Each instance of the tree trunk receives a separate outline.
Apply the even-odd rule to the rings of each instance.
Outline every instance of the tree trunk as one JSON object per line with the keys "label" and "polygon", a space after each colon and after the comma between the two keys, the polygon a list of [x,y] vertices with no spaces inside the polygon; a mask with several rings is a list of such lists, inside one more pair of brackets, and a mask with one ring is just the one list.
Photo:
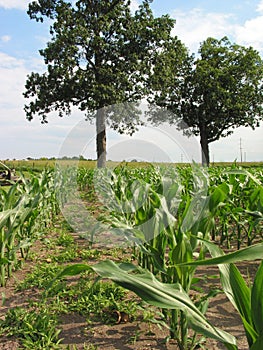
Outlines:
{"label": "tree trunk", "polygon": [[97,111],[96,118],[96,135],[97,155],[97,167],[100,168],[106,167],[106,123],[105,110],[106,109],[102,108]]}
{"label": "tree trunk", "polygon": [[7,173],[7,177],[6,178],[7,180],[11,180],[11,170],[9,169]]}
{"label": "tree trunk", "polygon": [[207,132],[206,127],[204,123],[201,123],[200,126],[200,141],[202,153],[202,165],[205,166],[209,166],[210,161],[209,156],[209,145],[207,137]]}

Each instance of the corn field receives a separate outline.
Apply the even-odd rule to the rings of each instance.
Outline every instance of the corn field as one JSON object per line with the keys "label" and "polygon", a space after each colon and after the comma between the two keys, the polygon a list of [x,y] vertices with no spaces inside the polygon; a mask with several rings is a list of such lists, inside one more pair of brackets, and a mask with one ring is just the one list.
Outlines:
{"label": "corn field", "polygon": [[[198,333],[224,343],[227,349],[238,349],[235,337],[211,324],[205,316],[209,299],[213,297],[212,291],[199,301],[191,300],[191,293],[199,282],[195,269],[202,265],[217,265],[220,272],[222,289],[241,317],[250,350],[263,349],[263,266],[260,262],[258,270],[251,284],[247,284],[236,266],[236,262],[252,260],[262,261],[263,255],[262,232],[263,218],[263,174],[261,168],[242,169],[237,166],[201,168],[194,164],[193,166],[176,167],[170,166],[151,166],[140,168],[129,168],[125,166],[119,166],[112,169],[67,169],[46,170],[39,174],[26,178],[21,175],[20,181],[5,189],[0,189],[0,229],[1,235],[0,282],[3,287],[15,268],[27,258],[30,248],[36,240],[43,236],[69,201],[74,202],[74,194],[80,195],[91,217],[90,202],[98,203],[99,213],[86,227],[85,237],[93,244],[99,239],[104,229],[118,237],[117,242],[124,242],[133,250],[134,263],[117,263],[107,260],[91,265],[83,264],[71,265],[65,268],[57,278],[77,274],[84,271],[93,271],[103,278],[108,278],[121,286],[131,290],[148,303],[157,307],[161,310],[163,321],[169,328],[171,338],[176,339],[179,349],[195,349],[199,343]],[[71,210],[70,225],[75,220]]]}
{"label": "corn field", "polygon": [[[234,263],[246,260],[262,259],[263,255],[262,233],[263,211],[263,180],[262,171],[258,169],[243,170],[234,165],[229,168],[213,168],[206,170],[197,166],[177,168],[171,167],[151,167],[139,169],[130,169],[121,166],[113,170],[107,169],[95,171],[82,170],[78,176],[78,180],[84,191],[92,186],[105,211],[99,219],[119,235],[119,241],[124,238],[133,246],[137,264],[117,264],[111,261],[103,261],[94,266],[78,265],[67,267],[61,275],[74,274],[91,269],[104,278],[110,278],[118,284],[133,291],[145,301],[162,309],[164,321],[169,325],[171,338],[176,339],[179,349],[195,349],[198,344],[197,333],[221,341],[229,349],[237,349],[236,339],[231,335],[210,324],[205,315],[211,295],[194,304],[189,295],[199,280],[194,276],[198,266],[215,264],[219,268],[223,290],[242,318],[248,342],[248,347],[254,350],[263,348],[263,309],[262,305],[263,295],[263,264],[260,265],[252,287],[248,286]],[[225,254],[222,248],[231,249],[231,253]],[[194,331],[194,335],[189,337],[189,328]],[[93,232],[90,241],[97,239]],[[98,229],[98,236],[102,233]]]}

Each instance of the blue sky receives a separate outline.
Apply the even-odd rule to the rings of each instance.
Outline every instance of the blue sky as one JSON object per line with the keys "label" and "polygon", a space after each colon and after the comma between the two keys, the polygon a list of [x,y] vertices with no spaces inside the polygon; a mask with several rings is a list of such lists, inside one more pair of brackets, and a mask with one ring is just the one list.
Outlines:
{"label": "blue sky", "polygon": [[[25,0],[0,0],[0,136],[1,144],[0,159],[22,159],[27,157],[58,156],[61,152],[61,147],[67,136],[77,123],[83,119],[83,115],[75,110],[71,117],[60,118],[52,114],[47,125],[42,125],[37,117],[31,123],[26,120],[23,108],[25,101],[22,95],[27,75],[34,71],[44,72],[45,67],[38,53],[39,49],[44,48],[49,37],[47,24],[37,23],[29,18],[26,12],[29,1]],[[156,16],[168,13],[177,20],[173,33],[184,42],[191,52],[197,52],[200,43],[209,36],[220,38],[226,35],[234,42],[246,46],[250,45],[257,49],[263,58],[263,0],[254,0],[250,1],[242,0],[221,1],[211,0],[191,0],[187,1],[177,0],[154,0],[151,6]],[[234,135],[210,144],[211,159],[217,161],[232,161],[240,158],[240,138],[243,151],[243,159],[259,161],[263,161],[263,126],[255,131],[245,128],[240,128],[235,131]],[[87,137],[90,138],[85,148],[72,147],[72,155],[78,155],[83,153],[89,158],[96,158],[95,148],[94,131],[92,125],[87,132]],[[117,148],[119,142],[123,142],[127,139],[109,131],[108,136],[109,148]],[[149,130],[135,134],[134,140],[141,140],[146,139],[152,142]],[[171,160],[178,161],[185,159],[181,151],[178,151],[176,156],[170,155]],[[160,160],[156,154],[149,156],[149,161]],[[138,2],[134,0],[132,4],[135,8]],[[125,160],[125,153],[120,156]],[[163,143],[167,142],[163,138]],[[109,151],[109,159],[111,155]]]}

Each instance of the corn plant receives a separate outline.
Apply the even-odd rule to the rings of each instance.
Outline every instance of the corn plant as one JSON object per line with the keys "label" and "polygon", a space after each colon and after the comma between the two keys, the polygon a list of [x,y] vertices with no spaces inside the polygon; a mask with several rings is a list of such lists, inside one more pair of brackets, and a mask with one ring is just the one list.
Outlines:
{"label": "corn plant", "polygon": [[[239,229],[241,220],[234,217],[235,212],[240,216],[245,214],[248,193],[255,196],[252,178],[249,174],[230,171],[221,175],[230,179],[229,183],[218,182],[209,187],[209,180],[208,175],[204,170],[197,167],[176,169],[172,167],[168,168],[128,169],[123,167],[113,170],[106,169],[98,172],[99,180],[96,184],[96,189],[100,199],[105,204],[107,211],[107,220],[118,233],[123,236],[138,247],[137,252],[138,262],[140,266],[150,272],[163,283],[175,284],[179,283],[187,295],[195,282],[194,276],[196,265],[186,265],[195,260],[203,260],[208,248],[199,238],[207,240],[214,234],[222,210],[226,213],[225,218],[228,222],[230,212]],[[171,329],[171,337],[176,339],[180,348],[184,349],[189,345],[188,330],[191,324],[187,315],[183,310],[172,309],[172,311],[162,310]],[[246,197],[242,199],[243,203],[238,203],[238,195],[240,195],[240,182],[236,175],[242,175],[243,190],[246,186]],[[199,311],[205,313],[207,302],[198,305]],[[192,340],[192,347],[195,347],[195,334]],[[251,220],[251,226],[256,227],[255,221]],[[240,244],[241,233],[238,233],[237,237]]]}
{"label": "corn plant", "polygon": [[1,285],[4,286],[6,279],[6,274],[9,278],[11,276],[11,272],[13,267],[16,262],[16,254],[17,250],[27,247],[31,244],[29,242],[21,241],[18,243],[16,243],[16,236],[19,229],[24,223],[30,213],[31,209],[29,208],[24,208],[20,205],[18,208],[10,209],[0,213],[0,240],[1,254],[0,258],[1,266]]}
{"label": "corn plant", "polygon": [[[130,170],[121,167],[114,171],[107,169],[98,171],[99,181],[95,184],[99,197],[106,207],[108,213],[107,220],[119,235],[134,243],[138,248],[138,255],[139,265],[146,268],[160,278],[162,282],[173,283],[179,283],[188,294],[192,283],[195,268],[191,267],[175,268],[171,265],[175,258],[180,262],[191,261],[198,247],[197,240],[189,239],[189,234],[193,221],[197,222],[206,200],[203,192],[207,185],[207,175],[196,169],[195,177],[190,184],[181,179],[177,171],[173,168],[162,168],[134,169]],[[170,324],[171,332],[171,337],[176,338],[180,347],[185,347],[188,331],[188,322],[184,313],[174,310],[169,313],[164,310],[167,320]],[[202,247],[199,252],[201,258],[204,253]],[[191,190],[195,195],[196,199],[192,200]],[[177,210],[180,214],[180,218],[176,219]],[[188,187],[182,185],[182,180]],[[196,225],[194,229],[198,233]],[[189,169],[187,175],[189,180]],[[189,207],[191,212],[189,217]]]}
{"label": "corn plant", "polygon": [[41,236],[52,222],[58,210],[55,194],[53,175],[50,171],[45,170],[37,176],[33,176],[26,178],[21,174],[19,183],[13,184],[8,191],[1,189],[0,194],[1,201],[0,224],[0,284],[4,287],[7,277],[11,276],[12,271],[17,263],[18,255],[18,251],[20,251],[22,259],[26,259],[30,248],[35,240]]}
{"label": "corn plant", "polygon": [[87,192],[89,192],[91,190],[93,190],[93,183],[94,169],[88,169],[81,167],[78,169],[77,176],[77,180],[80,190],[84,190]]}
{"label": "corn plant", "polygon": [[226,243],[227,248],[231,248],[235,239],[237,250],[244,244],[251,245],[255,241],[262,239],[262,225],[254,219],[251,215],[246,215],[250,212],[254,212],[262,210],[263,202],[263,189],[262,185],[263,181],[262,174],[258,171],[256,172],[252,170],[249,171],[232,166],[231,169],[212,169],[210,175],[210,183],[211,181],[210,191],[215,190],[219,185],[224,193],[225,197],[224,203],[217,210],[215,217],[216,226],[213,232],[213,238],[215,239],[219,237],[220,244]]}
{"label": "corn plant", "polygon": [[[236,339],[230,334],[215,327],[208,321],[203,313],[192,301],[180,283],[162,283],[149,271],[128,263],[117,264],[109,260],[106,260],[91,266],[84,264],[76,264],[65,268],[56,278],[68,276],[76,275],[84,271],[94,271],[102,278],[109,278],[117,284],[134,292],[149,304],[164,309],[176,310],[183,313],[188,324],[195,332],[224,343],[227,349],[238,349]],[[243,321],[248,340],[249,349],[256,350],[262,349],[263,342],[262,335],[262,324],[263,316],[262,299],[263,287],[262,283],[263,273],[263,263],[261,263],[255,278],[251,292],[246,285],[239,272],[233,263],[241,261],[245,261],[263,258],[263,244],[254,245],[226,255],[214,244],[202,240],[214,258],[210,259],[178,264],[180,266],[190,265],[194,266],[205,265],[218,264],[221,274],[221,279],[224,291],[239,312]],[[193,342],[179,343],[179,348],[183,350],[195,348],[196,344]]]}
{"label": "corn plant", "polygon": [[[209,242],[204,242],[210,253],[213,258],[200,261],[192,262],[188,265],[195,266],[217,264],[220,271],[221,281],[224,292],[239,314],[242,320],[248,343],[249,349],[256,350],[262,349],[263,345],[263,271],[263,244],[258,244],[227,255],[217,246]],[[248,286],[238,269],[233,263],[237,261],[248,260],[261,259],[261,261],[254,279],[252,286]]]}
{"label": "corn plant", "polygon": [[[138,246],[138,258],[140,266],[147,269],[160,278],[162,282],[171,283],[179,283],[188,294],[192,284],[195,268],[191,267],[173,267],[173,261],[184,262],[193,260],[193,256],[197,253],[202,257],[204,252],[197,239],[193,239],[189,236],[190,232],[197,234],[201,230],[200,225],[205,223],[198,217],[202,214],[207,200],[205,194],[208,179],[207,174],[197,168],[192,175],[192,180],[190,184],[173,168],[151,169],[150,173],[144,172],[143,177],[138,177],[138,172],[133,171],[127,175],[127,168],[117,173],[107,171],[105,178],[100,173],[100,189],[105,195],[104,202],[108,202],[107,208],[111,210],[110,223],[121,233]],[[171,328],[171,337],[177,339],[179,346],[184,347],[187,341],[188,327],[186,318],[184,314],[175,310],[170,313],[164,311]],[[207,237],[209,231],[207,227],[202,237]],[[188,169],[186,178],[190,179]],[[183,177],[186,173],[184,169]]]}
{"label": "corn plant", "polygon": [[[75,274],[83,270],[92,269],[103,277],[107,277],[136,293],[149,303],[162,308],[165,319],[170,328],[171,337],[176,339],[180,349],[194,349],[198,344],[197,332],[222,342],[230,349],[237,349],[236,340],[230,335],[217,329],[206,320],[207,301],[196,303],[192,302],[189,295],[196,281],[195,271],[200,261],[204,264],[206,253],[215,254],[207,242],[218,235],[217,227],[220,222],[224,229],[234,222],[240,231],[236,236],[239,249],[242,242],[242,235],[249,226],[257,233],[258,228],[256,220],[260,220],[262,215],[261,184],[254,181],[254,175],[234,170],[222,173],[217,170],[210,177],[206,171],[195,166],[176,169],[172,167],[151,167],[143,169],[130,169],[121,166],[113,170],[107,169],[98,170],[86,177],[87,183],[82,189],[91,181],[98,198],[104,206],[104,223],[108,223],[113,231],[134,246],[134,251],[139,266],[123,264],[117,265],[111,262],[103,262],[91,267],[84,265],[77,265],[67,268],[61,275]],[[263,255],[262,246],[252,246],[246,250],[241,250],[229,260],[225,255],[220,262],[231,263],[239,259],[253,259],[257,256],[261,260]],[[244,227],[240,225],[240,217],[247,217]],[[189,328],[195,330],[191,339],[189,335]],[[250,234],[250,245],[255,238]],[[85,172],[83,171],[79,178],[84,178]],[[222,213],[226,222],[221,221]],[[244,197],[238,198],[244,191]],[[232,236],[227,235],[228,242]],[[214,293],[209,292],[207,297]]]}

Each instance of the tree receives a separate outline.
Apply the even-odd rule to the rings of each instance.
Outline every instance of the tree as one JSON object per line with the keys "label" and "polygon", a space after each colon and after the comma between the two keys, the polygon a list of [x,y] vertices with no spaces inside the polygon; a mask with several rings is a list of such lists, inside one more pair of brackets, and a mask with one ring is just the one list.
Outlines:
{"label": "tree", "polygon": [[106,165],[106,136],[105,127],[107,123],[116,130],[132,134],[140,122],[139,114],[133,111],[120,113],[107,113],[106,106],[122,103],[141,100],[147,93],[148,80],[154,63],[154,56],[161,50],[164,43],[169,40],[174,21],[168,15],[155,19],[149,5],[150,0],[145,1],[133,15],[130,8],[130,1],[112,0],[81,0],[74,2],[63,0],[40,0],[30,3],[28,13],[30,18],[42,22],[46,16],[53,23],[50,27],[51,40],[47,43],[47,47],[39,52],[47,66],[47,70],[44,74],[32,73],[27,78],[24,97],[32,99],[25,107],[27,119],[32,120],[35,115],[39,115],[43,124],[47,122],[47,115],[52,111],[58,111],[60,116],[69,115],[73,106],[77,106],[81,111],[85,111],[86,118],[90,120],[96,117],[97,137],[97,150],[98,168]]}
{"label": "tree", "polygon": [[[173,48],[167,51],[165,59],[167,63],[165,71],[169,70],[169,79],[164,82],[161,89],[156,83],[154,87],[155,93],[152,99],[157,105],[169,109],[173,114],[165,114],[168,122],[175,124],[180,128],[182,124],[187,125],[188,131],[200,136],[200,142],[202,150],[202,161],[203,165],[209,165],[209,143],[216,141],[233,133],[234,129],[240,126],[244,126],[254,128],[259,126],[263,116],[263,62],[258,52],[251,47],[247,48],[236,44],[231,44],[226,36],[220,40],[209,38],[201,44],[199,52],[200,56],[195,62],[193,57],[188,58],[183,75],[179,76],[177,70],[174,75],[172,65],[176,63],[172,58]],[[158,119],[157,113],[152,113],[150,120],[156,123]],[[157,72],[155,80],[161,75]]]}

